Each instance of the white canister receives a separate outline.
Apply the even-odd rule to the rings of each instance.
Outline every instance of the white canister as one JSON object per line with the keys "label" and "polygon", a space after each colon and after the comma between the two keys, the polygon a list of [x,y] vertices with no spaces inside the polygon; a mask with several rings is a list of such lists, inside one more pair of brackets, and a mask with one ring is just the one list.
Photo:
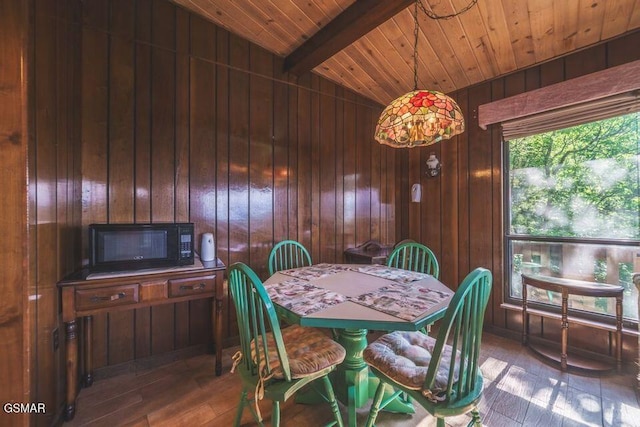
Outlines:
{"label": "white canister", "polygon": [[215,258],[215,249],[213,233],[203,233],[201,243],[201,261],[213,261]]}

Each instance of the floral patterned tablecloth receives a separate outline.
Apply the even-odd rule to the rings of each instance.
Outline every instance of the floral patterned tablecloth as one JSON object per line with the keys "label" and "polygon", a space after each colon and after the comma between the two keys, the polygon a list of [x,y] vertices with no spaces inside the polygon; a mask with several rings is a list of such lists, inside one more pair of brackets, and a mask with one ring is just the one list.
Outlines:
{"label": "floral patterned tablecloth", "polygon": [[[429,310],[439,305],[444,306],[453,295],[453,291],[434,289],[418,282],[432,277],[431,275],[380,265],[343,265],[327,263],[281,271],[279,272],[292,278],[269,284],[265,286],[273,302],[301,316],[312,314],[334,305],[349,301],[383,312],[404,320],[412,321],[421,317]],[[310,282],[320,279],[325,280],[342,272],[356,272],[385,279],[389,283],[377,289],[355,296],[348,297],[334,291],[316,285]]]}
{"label": "floral patterned tablecloth", "polygon": [[272,301],[277,304],[301,316],[311,314],[324,309],[330,306],[346,301],[347,297],[332,291],[321,288],[301,279],[294,278],[277,283],[266,285],[265,287]]}
{"label": "floral patterned tablecloth", "polygon": [[375,291],[360,295],[351,299],[352,301],[386,313],[402,319],[412,321],[418,318],[428,310],[449,300],[454,293],[451,291],[443,291],[420,286],[407,285],[406,283],[395,283],[383,287]]}

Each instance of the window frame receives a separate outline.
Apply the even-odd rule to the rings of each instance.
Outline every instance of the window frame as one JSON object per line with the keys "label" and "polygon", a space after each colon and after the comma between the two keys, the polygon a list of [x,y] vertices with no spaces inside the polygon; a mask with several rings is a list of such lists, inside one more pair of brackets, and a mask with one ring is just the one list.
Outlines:
{"label": "window frame", "polygon": [[[511,181],[510,174],[511,170],[510,157],[510,141],[505,140],[501,134],[503,149],[502,169],[503,177],[503,259],[504,276],[503,285],[503,303],[522,306],[522,298],[511,296],[513,260],[512,254],[512,241],[526,241],[546,243],[560,243],[604,245],[612,245],[636,247],[640,254],[640,239],[612,239],[573,237],[539,236],[510,233],[511,227]],[[569,308],[569,315],[587,320],[608,324],[615,324],[615,315],[590,312]],[[561,307],[554,305],[528,300],[528,306],[553,313],[561,313]],[[623,327],[639,331],[640,321],[623,317]],[[636,306],[640,305],[636,299]]]}

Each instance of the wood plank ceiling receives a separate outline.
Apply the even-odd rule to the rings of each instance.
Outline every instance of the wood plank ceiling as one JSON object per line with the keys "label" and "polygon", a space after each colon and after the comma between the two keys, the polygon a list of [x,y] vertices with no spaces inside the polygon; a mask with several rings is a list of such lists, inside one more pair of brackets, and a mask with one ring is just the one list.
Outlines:
{"label": "wood plank ceiling", "polygon": [[[640,28],[640,0],[479,0],[470,10],[450,20],[433,20],[419,10],[419,59],[418,66],[419,88],[434,89],[447,93],[548,60]],[[313,71],[384,105],[413,88],[413,7],[411,5],[315,67]],[[209,19],[219,25],[285,58],[352,4],[352,0],[172,0],[177,3]],[[471,0],[421,0],[426,9],[437,15],[447,15],[463,9]]]}

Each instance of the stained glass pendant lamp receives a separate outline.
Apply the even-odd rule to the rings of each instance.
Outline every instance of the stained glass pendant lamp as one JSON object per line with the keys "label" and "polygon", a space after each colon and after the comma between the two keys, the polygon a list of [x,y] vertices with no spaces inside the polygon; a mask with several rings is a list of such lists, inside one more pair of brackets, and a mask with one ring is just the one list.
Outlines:
{"label": "stained glass pendant lamp", "polygon": [[399,97],[390,103],[383,111],[377,123],[374,137],[379,143],[388,145],[395,148],[408,148],[431,145],[439,141],[450,138],[463,132],[465,128],[464,118],[461,110],[453,99],[441,92],[432,90],[417,90],[417,80],[418,5],[420,0],[416,0],[414,18],[414,90]]}

